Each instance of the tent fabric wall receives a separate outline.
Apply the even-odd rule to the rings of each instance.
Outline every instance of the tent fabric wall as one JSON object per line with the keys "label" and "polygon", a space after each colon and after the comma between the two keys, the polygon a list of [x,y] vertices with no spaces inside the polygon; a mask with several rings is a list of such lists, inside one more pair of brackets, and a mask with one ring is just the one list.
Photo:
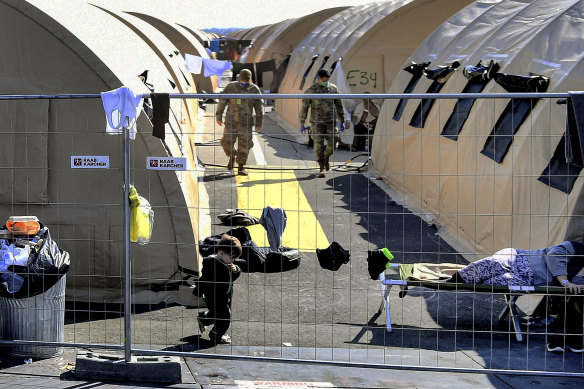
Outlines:
{"label": "tent fabric wall", "polygon": [[[0,112],[20,112],[23,103],[29,105],[31,124],[47,127],[47,165],[38,164],[47,180],[47,200],[38,202],[27,199],[0,203],[0,220],[14,214],[34,214],[51,228],[52,234],[61,247],[71,253],[72,263],[67,291],[69,299],[114,302],[122,297],[120,274],[123,268],[122,257],[121,172],[122,137],[105,134],[105,116],[100,99],[77,100],[3,101]],[[170,60],[163,63],[153,46],[161,53],[173,47],[162,35],[140,20],[131,16],[121,20],[93,6],[80,3],[72,13],[69,2],[56,2],[0,0],[0,46],[5,54],[0,61],[0,84],[5,94],[21,94],[98,93],[125,85],[140,93],[150,92],[137,77],[146,67],[150,70],[149,79],[164,92],[171,89],[168,79],[175,79],[180,66]],[[196,244],[198,223],[197,206],[197,179],[191,173],[144,171],[145,156],[167,156],[167,147],[174,156],[180,156],[180,143],[189,144],[193,128],[188,119],[197,117],[180,104],[173,104],[170,125],[179,137],[167,136],[166,148],[160,140],[151,136],[152,125],[143,112],[138,120],[138,135],[132,143],[133,167],[133,183],[155,208],[156,218],[152,243],[147,246],[133,246],[135,291],[147,291],[150,286],[180,277],[180,267],[198,271]],[[109,155],[111,169],[94,171],[70,169],[71,155]],[[141,302],[158,303],[157,296],[143,292]],[[194,149],[184,147],[189,164],[195,162]],[[142,40],[137,31],[145,31],[150,37],[149,43]],[[33,113],[44,104],[46,114],[39,116]],[[21,128],[15,125],[6,132],[20,132]],[[2,143],[3,155],[10,144]],[[90,26],[83,20],[92,20]],[[183,87],[179,78],[177,86]]]}
{"label": "tent fabric wall", "polygon": [[[336,14],[313,30],[293,51],[288,70],[280,88],[280,93],[299,93],[303,76],[312,56],[316,54],[320,55],[315,65],[311,70],[302,89],[306,89],[312,82],[325,54],[330,56],[326,68],[339,58],[343,58],[342,65],[353,93],[371,92],[384,93],[403,63],[426,37],[452,15],[473,1],[471,0],[399,0],[401,1],[379,2],[350,8]],[[291,100],[285,100],[276,104],[276,111],[286,122],[295,127],[298,125],[298,102]],[[399,36],[401,39],[387,39],[388,36]]]}
{"label": "tent fabric wall", "polygon": [[248,61],[259,62],[271,59],[275,59],[278,65],[282,62],[306,36],[311,31],[316,27],[336,14],[348,8],[346,7],[337,7],[320,11],[294,20],[293,23],[283,25],[283,29],[274,33],[273,35],[266,35],[262,42],[253,45],[248,57]]}
{"label": "tent fabric wall", "polygon": [[[484,254],[506,247],[533,248],[551,245],[566,239],[582,239],[584,232],[581,201],[582,179],[578,178],[569,195],[538,181],[562,137],[565,127],[565,106],[558,106],[554,100],[541,100],[515,135],[509,153],[500,164],[480,153],[486,139],[509,100],[476,100],[456,142],[439,134],[455,104],[454,100],[440,100],[430,112],[424,128],[413,128],[407,124],[419,101],[409,101],[399,122],[391,118],[398,101],[388,100],[383,106],[374,138],[372,154],[374,168],[390,186],[402,195],[407,206],[414,210],[434,215],[448,234],[469,251]],[[485,1],[471,5],[452,18],[420,45],[408,62],[432,60],[432,65],[444,65],[457,59],[464,66],[494,60],[501,65],[500,72],[525,75],[531,72],[551,78],[548,92],[563,92],[584,89],[584,83],[581,79],[584,42],[581,35],[584,10],[584,1],[564,0],[551,3],[543,0],[529,1],[504,0],[499,2]],[[460,93],[468,80],[458,70],[444,86],[440,93]],[[401,93],[410,76],[402,71],[390,88],[390,93]],[[491,80],[482,92],[505,93],[501,86]],[[413,93],[423,93],[432,81],[422,78]],[[448,44],[436,44],[446,31]],[[456,21],[469,21],[463,28]]]}
{"label": "tent fabric wall", "polygon": [[262,62],[259,60],[257,55],[264,46],[265,42],[268,40],[278,36],[291,25],[295,23],[298,19],[289,19],[269,26],[269,28],[265,29],[255,36],[251,46],[250,45],[249,53],[247,57],[245,62],[251,63],[258,62]]}

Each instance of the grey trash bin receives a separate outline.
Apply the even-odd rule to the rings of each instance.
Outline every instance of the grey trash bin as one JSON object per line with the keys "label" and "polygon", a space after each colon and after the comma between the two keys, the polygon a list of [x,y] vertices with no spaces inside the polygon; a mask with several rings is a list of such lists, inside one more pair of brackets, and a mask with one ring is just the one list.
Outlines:
{"label": "grey trash bin", "polygon": [[[15,299],[0,297],[0,339],[7,340],[20,340],[50,342],[64,342],[64,323],[66,276],[64,274],[59,281],[45,292],[30,298]],[[47,345],[28,344],[26,345],[9,345],[7,355],[37,359],[50,358],[63,354],[63,347]]]}

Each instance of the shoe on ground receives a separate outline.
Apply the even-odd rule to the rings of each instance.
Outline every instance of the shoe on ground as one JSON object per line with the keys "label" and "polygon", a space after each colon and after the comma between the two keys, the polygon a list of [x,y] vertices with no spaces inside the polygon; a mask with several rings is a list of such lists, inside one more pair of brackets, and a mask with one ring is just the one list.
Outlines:
{"label": "shoe on ground", "polygon": [[564,352],[564,347],[558,344],[548,343],[547,342],[546,349],[548,352],[552,352],[559,353]]}
{"label": "shoe on ground", "polygon": [[210,339],[213,344],[231,344],[231,339],[229,335],[227,334],[222,335],[220,338],[217,338],[217,336],[213,334],[215,333],[210,333]]}
{"label": "shoe on ground", "polygon": [[565,344],[565,350],[568,351],[575,353],[584,353],[584,347],[581,346],[583,345],[577,346]]}
{"label": "shoe on ground", "polygon": [[201,318],[199,317],[197,317],[197,321],[199,329],[201,334],[204,334],[206,330],[206,327],[201,320]]}
{"label": "shoe on ground", "polygon": [[319,174],[318,172],[317,177],[322,178],[326,177],[325,176],[325,169],[320,169]]}
{"label": "shoe on ground", "polygon": [[248,174],[246,170],[245,170],[243,166],[239,166],[238,171],[238,175],[243,176],[248,176]]}
{"label": "shoe on ground", "polygon": [[233,170],[234,162],[234,157],[231,157],[229,160],[228,164],[227,165],[227,170]]}

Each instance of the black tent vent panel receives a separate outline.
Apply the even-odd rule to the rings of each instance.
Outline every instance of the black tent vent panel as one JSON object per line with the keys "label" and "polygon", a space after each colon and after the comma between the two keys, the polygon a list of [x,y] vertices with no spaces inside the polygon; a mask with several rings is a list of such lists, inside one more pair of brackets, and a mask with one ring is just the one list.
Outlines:
{"label": "black tent vent panel", "polygon": [[[512,143],[514,135],[529,115],[539,100],[540,99],[518,98],[510,101],[497,121],[490,135],[487,139],[481,153],[499,163],[502,162]],[[499,73],[495,75],[495,81],[511,93],[545,92],[549,84],[549,78],[541,76],[528,76],[510,75]]]}
{"label": "black tent vent panel", "polygon": [[312,58],[310,63],[304,74],[301,82],[299,88],[301,91],[304,87],[305,83],[307,77],[311,70],[314,65],[315,62],[319,55],[320,54],[315,54]]}
{"label": "black tent vent panel", "polygon": [[[422,99],[419,104],[410,121],[409,125],[413,127],[419,128],[423,128],[426,120],[436,99]],[[427,89],[426,93],[439,93],[442,88],[443,88],[444,84],[437,81],[433,81],[429,88]]]}
{"label": "black tent vent panel", "polygon": [[[476,99],[472,98],[459,98],[456,103],[451,114],[444,125],[441,135],[456,141],[468,117]],[[483,81],[469,80],[461,93],[481,93],[486,85],[488,83]]]}
{"label": "black tent vent panel", "polygon": [[[412,74],[412,78],[411,78],[403,92],[405,94],[412,93],[420,79],[423,74],[424,69],[431,63],[430,61],[418,64],[413,63],[402,70]],[[398,121],[400,120],[406,105],[409,99],[400,99],[397,106],[393,116],[393,120]]]}

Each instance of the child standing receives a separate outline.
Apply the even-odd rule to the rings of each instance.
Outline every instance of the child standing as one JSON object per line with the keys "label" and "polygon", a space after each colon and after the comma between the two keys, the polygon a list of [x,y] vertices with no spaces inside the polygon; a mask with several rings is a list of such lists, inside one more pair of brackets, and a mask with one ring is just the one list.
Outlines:
{"label": "child standing", "polygon": [[209,334],[209,338],[213,344],[231,344],[231,339],[227,333],[231,320],[231,304],[233,293],[233,282],[238,278],[241,273],[240,268],[234,264],[235,260],[240,257],[242,253],[242,249],[240,241],[236,238],[228,235],[223,235],[218,244],[218,251],[216,255],[211,255],[203,259],[202,275],[198,281],[198,291],[196,288],[193,293],[196,295],[204,297],[208,311],[199,313],[197,321],[202,335],[205,331],[206,327],[210,325],[214,325]]}

